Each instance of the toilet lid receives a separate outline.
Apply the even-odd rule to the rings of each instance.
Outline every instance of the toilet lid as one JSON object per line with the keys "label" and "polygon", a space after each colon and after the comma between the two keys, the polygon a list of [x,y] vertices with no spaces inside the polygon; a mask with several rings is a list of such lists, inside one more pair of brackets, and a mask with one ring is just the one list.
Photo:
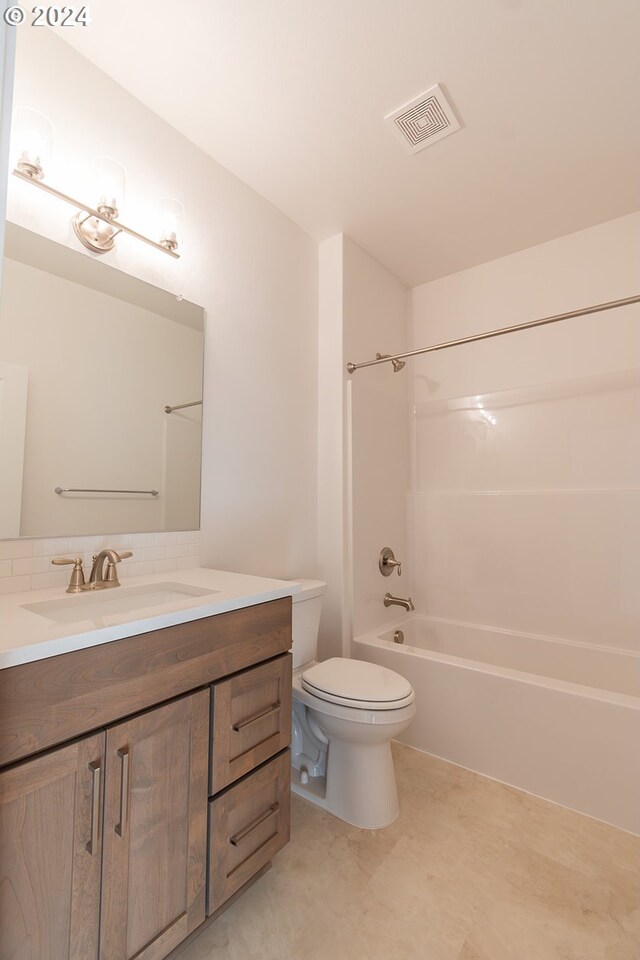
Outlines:
{"label": "toilet lid", "polygon": [[415,695],[410,683],[403,677],[391,670],[373,663],[343,658],[333,658],[317,664],[302,673],[302,687],[319,698],[331,702],[362,709],[398,709],[413,702]]}

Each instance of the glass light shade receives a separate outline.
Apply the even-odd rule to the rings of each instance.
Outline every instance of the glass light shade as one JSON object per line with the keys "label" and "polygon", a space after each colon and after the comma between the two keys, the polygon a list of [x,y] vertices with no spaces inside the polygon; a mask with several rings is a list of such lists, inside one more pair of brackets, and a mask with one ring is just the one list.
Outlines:
{"label": "glass light shade", "polygon": [[124,168],[114,159],[107,157],[97,157],[94,162],[94,178],[96,186],[97,202],[96,208],[111,219],[116,219],[123,204],[125,195],[126,173]]}
{"label": "glass light shade", "polygon": [[44,170],[52,155],[53,149],[54,128],[51,122],[42,114],[30,108],[21,107],[16,110],[13,127],[13,134],[14,152],[17,158],[15,167],[21,172],[36,179],[42,179],[44,175]]}
{"label": "glass light shade", "polygon": [[184,221],[185,217],[183,205],[177,200],[172,198],[161,198],[159,202],[160,244],[170,250],[175,251],[184,238]]}

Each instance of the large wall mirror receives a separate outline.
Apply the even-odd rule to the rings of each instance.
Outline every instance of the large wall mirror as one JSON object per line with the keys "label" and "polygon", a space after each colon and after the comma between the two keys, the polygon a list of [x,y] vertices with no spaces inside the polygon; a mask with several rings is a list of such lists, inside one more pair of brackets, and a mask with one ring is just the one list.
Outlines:
{"label": "large wall mirror", "polygon": [[199,528],[204,312],[200,307],[13,224],[7,222],[0,307],[0,538],[74,536],[89,534],[187,530]]}

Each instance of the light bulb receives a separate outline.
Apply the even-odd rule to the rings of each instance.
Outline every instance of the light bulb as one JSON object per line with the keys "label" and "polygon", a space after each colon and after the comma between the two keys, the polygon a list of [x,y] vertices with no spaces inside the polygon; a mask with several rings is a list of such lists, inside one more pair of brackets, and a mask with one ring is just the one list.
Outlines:
{"label": "light bulb", "polygon": [[126,177],[126,173],[123,167],[114,159],[107,157],[98,157],[94,162],[94,173],[96,185],[96,191],[98,199],[97,210],[109,219],[116,219],[124,201]]}
{"label": "light bulb", "polygon": [[54,129],[52,123],[42,114],[30,108],[21,107],[16,110],[13,128],[13,135],[14,153],[17,157],[16,170],[34,179],[43,179],[44,169],[51,157],[53,146]]}
{"label": "light bulb", "polygon": [[180,202],[172,198],[160,198],[159,205],[160,237],[159,243],[168,250],[175,251],[183,240],[184,226],[184,207]]}

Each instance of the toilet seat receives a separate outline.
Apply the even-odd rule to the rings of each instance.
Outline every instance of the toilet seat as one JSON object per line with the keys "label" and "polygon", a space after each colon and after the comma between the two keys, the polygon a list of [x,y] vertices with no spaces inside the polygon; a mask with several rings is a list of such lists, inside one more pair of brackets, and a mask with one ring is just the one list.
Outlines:
{"label": "toilet seat", "polygon": [[405,678],[393,671],[373,663],[343,658],[334,658],[316,664],[301,674],[301,687],[320,700],[358,710],[398,710],[413,703],[415,699],[415,694],[411,685]]}

